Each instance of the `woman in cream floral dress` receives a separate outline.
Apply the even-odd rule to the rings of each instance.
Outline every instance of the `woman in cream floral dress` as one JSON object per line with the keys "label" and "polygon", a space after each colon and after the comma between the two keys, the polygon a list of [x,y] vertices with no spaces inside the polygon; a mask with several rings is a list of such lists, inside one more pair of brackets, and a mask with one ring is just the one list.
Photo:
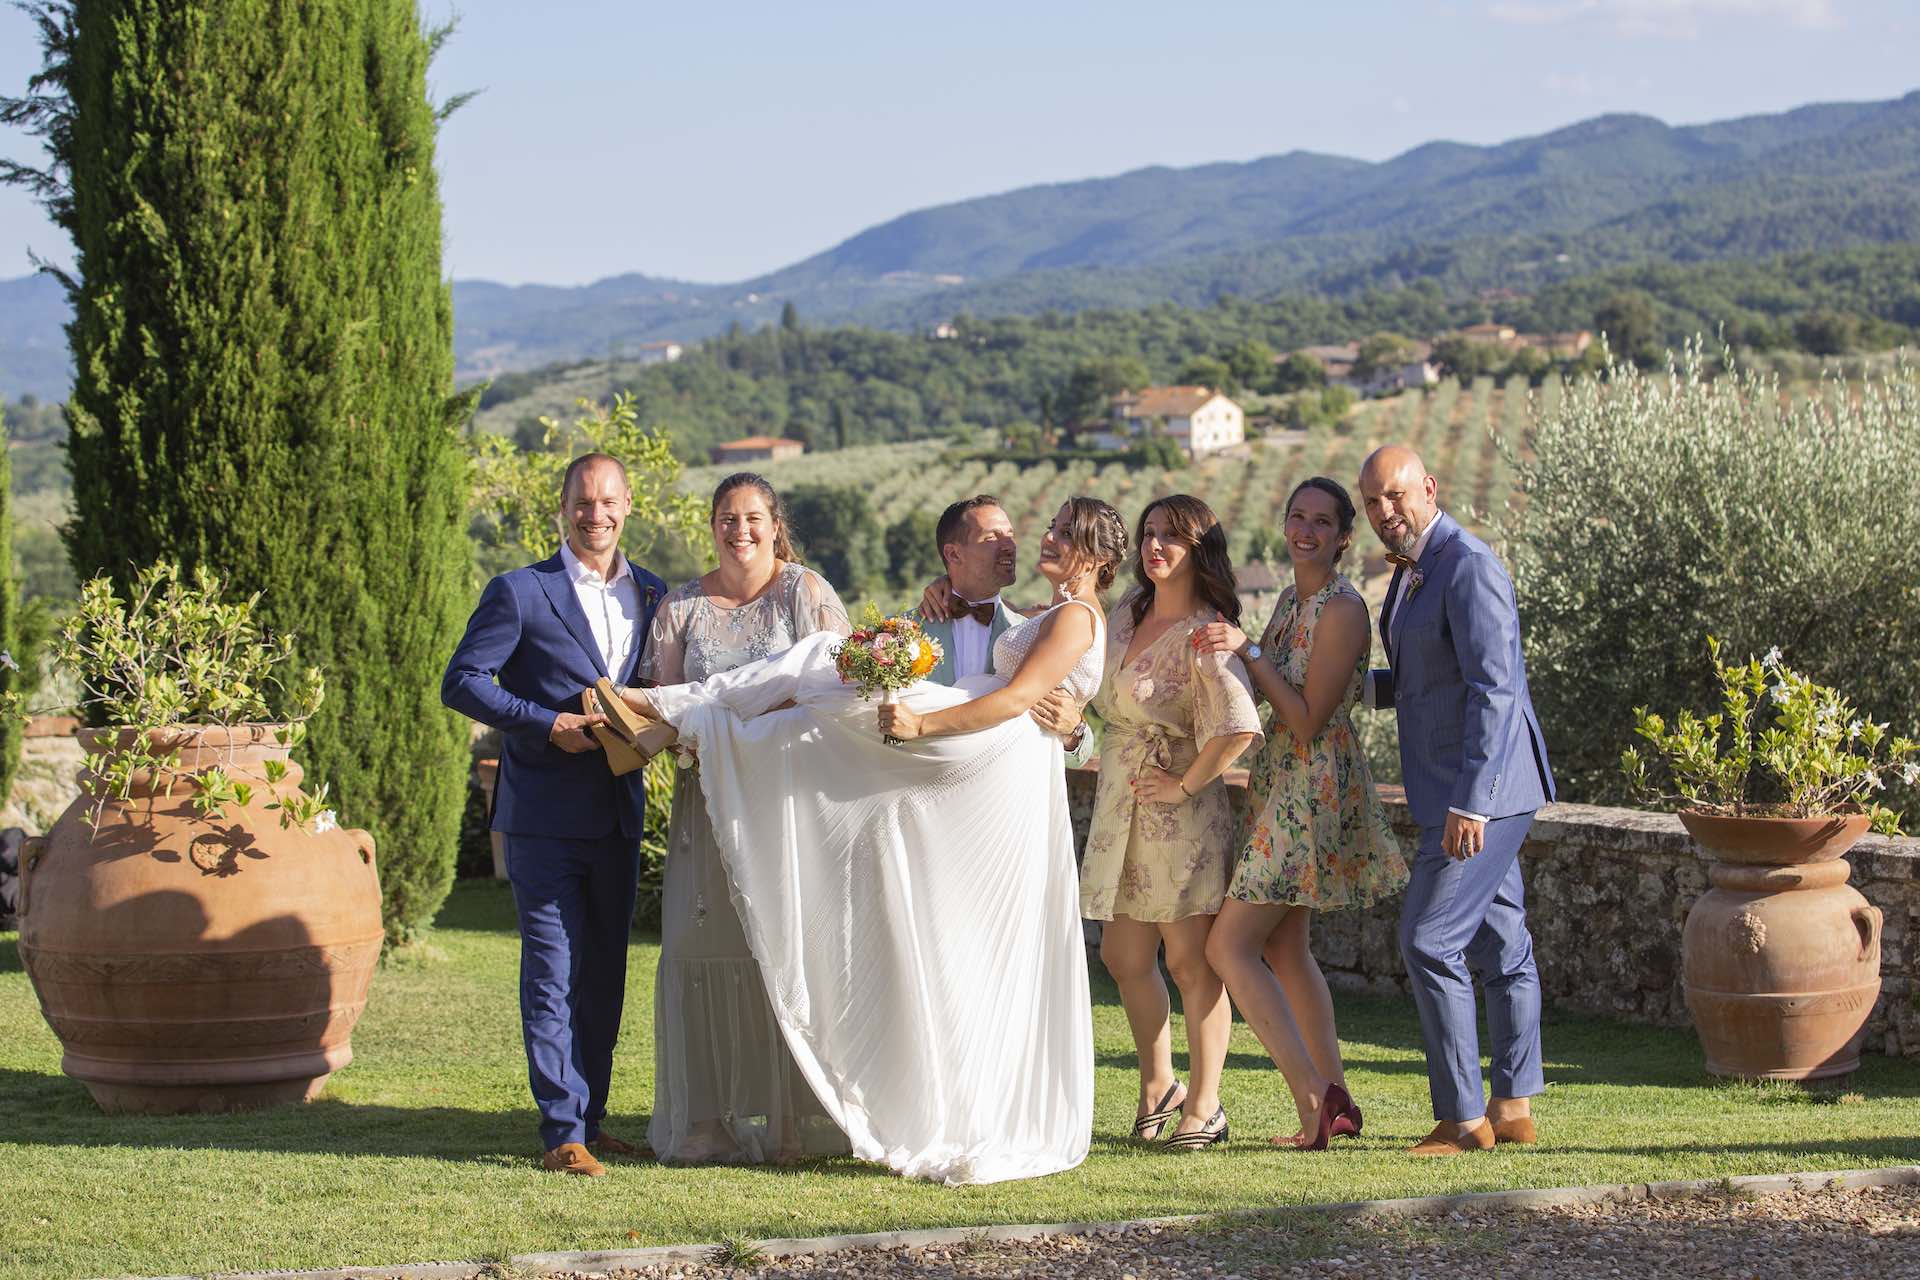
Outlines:
{"label": "woman in cream floral dress", "polygon": [[[1241,660],[1228,652],[1199,653],[1190,640],[1196,629],[1218,616],[1238,620],[1239,608],[1224,531],[1205,502],[1178,494],[1149,504],[1135,533],[1137,586],[1109,616],[1105,678],[1095,703],[1104,720],[1099,780],[1082,869],[1082,915],[1105,922],[1100,955],[1120,991],[1139,1054],[1141,1081],[1135,1135],[1164,1139],[1169,1150],[1192,1150],[1226,1141],[1229,1129],[1217,1095],[1233,1016],[1220,979],[1206,961],[1206,938],[1226,891],[1237,832],[1222,777],[1233,761],[1261,737],[1251,686]],[[1157,961],[1163,943],[1168,970],[1182,993],[1190,1053],[1190,1082],[1183,1088],[1172,1072],[1169,998]]]}
{"label": "woman in cream floral dress", "polygon": [[1312,911],[1364,907],[1402,890],[1409,871],[1383,813],[1351,720],[1372,644],[1366,603],[1334,566],[1350,542],[1356,509],[1340,484],[1317,475],[1298,486],[1289,498],[1284,535],[1294,574],[1258,647],[1230,621],[1211,622],[1194,634],[1196,651],[1209,656],[1237,654],[1273,711],[1268,738],[1250,766],[1248,833],[1231,886],[1207,945],[1208,958],[1288,1082],[1300,1117],[1301,1133],[1274,1143],[1319,1150],[1334,1136],[1360,1132],[1362,1114],[1346,1091],[1330,994],[1308,944]]}

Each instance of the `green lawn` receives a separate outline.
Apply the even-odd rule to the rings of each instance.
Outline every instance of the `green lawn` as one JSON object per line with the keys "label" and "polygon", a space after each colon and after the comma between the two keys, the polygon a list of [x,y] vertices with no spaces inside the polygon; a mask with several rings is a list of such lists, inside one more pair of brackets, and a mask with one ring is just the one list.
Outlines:
{"label": "green lawn", "polygon": [[[1692,1035],[1558,1016],[1546,1027],[1549,1093],[1537,1102],[1545,1145],[1445,1161],[1412,1162],[1399,1151],[1431,1127],[1413,1010],[1404,1002],[1342,997],[1340,1008],[1354,1090],[1367,1112],[1366,1136],[1323,1155],[1268,1150],[1264,1137],[1293,1126],[1285,1089],[1246,1030],[1237,1030],[1225,1098],[1237,1138],[1230,1151],[1166,1157],[1125,1141],[1135,1093],[1130,1044],[1110,983],[1095,975],[1098,1108],[1093,1154],[1082,1168],[1040,1181],[958,1190],[908,1182],[844,1159],[785,1169],[675,1169],[629,1164],[598,1183],[540,1173],[515,1011],[516,941],[505,887],[463,882],[444,911],[429,957],[384,967],[355,1038],[356,1060],[312,1106],[233,1116],[142,1119],[100,1116],[81,1087],[58,1073],[58,1047],[41,1020],[11,935],[0,935],[0,1277],[111,1276],[498,1257],[522,1252],[1000,1222],[1104,1219],[1443,1192],[1909,1163],[1920,1151],[1920,1063],[1872,1059],[1842,1093],[1721,1085],[1707,1079]],[[618,1062],[612,1133],[640,1138],[651,1094],[650,993],[656,947],[650,938],[634,944],[625,1042]]]}

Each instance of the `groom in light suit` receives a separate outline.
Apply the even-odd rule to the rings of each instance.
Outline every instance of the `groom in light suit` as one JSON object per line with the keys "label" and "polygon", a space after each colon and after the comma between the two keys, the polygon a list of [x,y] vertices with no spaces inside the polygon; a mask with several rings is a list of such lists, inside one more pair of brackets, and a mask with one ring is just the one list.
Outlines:
{"label": "groom in light suit", "polygon": [[[1411,449],[1389,444],[1367,458],[1359,483],[1368,518],[1396,566],[1379,622],[1389,667],[1369,674],[1368,705],[1396,709],[1405,791],[1420,836],[1400,922],[1400,942],[1422,1028],[1436,1128],[1410,1154],[1446,1156],[1536,1138],[1528,1099],[1542,1090],[1539,982],[1526,921],[1518,854],[1536,810],[1555,796],[1544,740],[1530,700],[1512,583],[1493,552],[1437,506],[1437,483]],[[1477,975],[1486,993],[1491,1049],[1491,1101],[1483,1100],[1474,988]]]}
{"label": "groom in light suit", "polygon": [[[1016,579],[1018,548],[1011,523],[996,497],[980,494],[948,505],[936,525],[936,539],[946,572],[948,619],[937,619],[921,608],[911,613],[944,650],[940,661],[925,678],[949,686],[968,676],[993,673],[992,649],[1003,632],[1023,619],[1002,600],[1001,591]],[[1094,739],[1077,706],[1060,690],[1052,691],[1028,713],[1044,728],[1064,739],[1069,767],[1080,767],[1091,754]]]}
{"label": "groom in light suit", "polygon": [[457,711],[501,731],[503,744],[492,826],[503,835],[521,937],[520,1005],[531,1090],[540,1111],[545,1169],[595,1178],[606,1172],[596,1155],[637,1153],[638,1149],[602,1130],[625,991],[628,938],[636,897],[639,846],[645,813],[644,770],[615,777],[590,730],[605,717],[582,712],[582,693],[602,677],[630,684],[666,585],[620,552],[620,536],[632,502],[625,466],[606,454],[575,458],[565,473],[561,498],[566,539],[558,553],[544,561],[497,576],[487,586],[443,678],[442,701]]}

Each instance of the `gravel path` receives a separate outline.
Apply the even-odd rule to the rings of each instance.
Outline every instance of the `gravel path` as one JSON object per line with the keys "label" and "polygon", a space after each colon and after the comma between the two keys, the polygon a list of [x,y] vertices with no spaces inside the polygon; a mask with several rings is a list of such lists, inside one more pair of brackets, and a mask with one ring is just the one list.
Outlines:
{"label": "gravel path", "polygon": [[1442,1218],[1358,1219],[1313,1212],[1231,1219],[1201,1228],[1146,1228],[1100,1237],[1062,1237],[1022,1242],[980,1240],[959,1246],[842,1252],[739,1265],[671,1265],[564,1274],[613,1280],[813,1280],[963,1277],[1084,1277],[1090,1280],[1260,1280],[1339,1276],[1378,1280],[1489,1275],[1597,1280],[1641,1276],[1775,1279],[1786,1276],[1839,1280],[1920,1280],[1920,1186],[1768,1194],[1739,1194],[1524,1210],[1458,1211]]}

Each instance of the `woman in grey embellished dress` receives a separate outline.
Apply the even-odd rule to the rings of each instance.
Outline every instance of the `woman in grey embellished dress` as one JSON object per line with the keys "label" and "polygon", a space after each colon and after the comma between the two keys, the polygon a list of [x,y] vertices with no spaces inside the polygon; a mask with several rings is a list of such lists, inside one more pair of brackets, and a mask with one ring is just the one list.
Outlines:
{"label": "woman in grey embellished dress", "polygon": [[[747,942],[701,793],[699,778],[683,760],[674,793],[662,907],[662,948],[654,993],[655,1095],[648,1140],[660,1159],[673,1162],[770,1162],[849,1151],[848,1140],[822,1107],[793,1062]],[[851,629],[843,604],[827,580],[793,560],[783,504],[768,481],[750,472],[725,478],[715,491],[711,520],[719,567],[671,592],[654,619],[640,674],[659,685],[698,681],[788,649],[804,636],[824,630],[846,635]]]}

